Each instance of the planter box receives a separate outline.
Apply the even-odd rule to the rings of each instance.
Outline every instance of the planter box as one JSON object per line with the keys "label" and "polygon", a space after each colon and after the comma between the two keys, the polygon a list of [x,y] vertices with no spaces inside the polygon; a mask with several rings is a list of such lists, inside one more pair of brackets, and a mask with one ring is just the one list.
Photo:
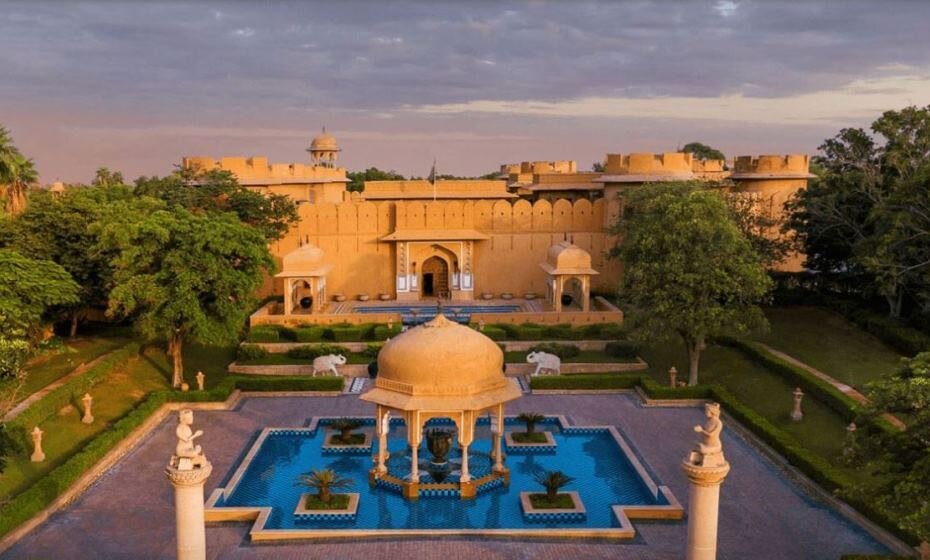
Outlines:
{"label": "planter box", "polygon": [[306,506],[307,497],[314,494],[309,493],[305,493],[300,496],[297,506],[294,511],[294,516],[299,519],[310,520],[339,520],[352,521],[356,519],[360,493],[353,493],[343,494],[349,496],[349,501],[345,509],[307,509]]}
{"label": "planter box", "polygon": [[327,430],[327,432],[322,447],[322,452],[327,453],[354,454],[369,454],[372,450],[372,441],[373,437],[371,431],[357,432],[364,435],[364,439],[361,443],[355,444],[342,444],[330,442],[332,435],[339,434],[338,430]]}
{"label": "planter box", "polygon": [[561,522],[572,521],[584,521],[586,518],[586,510],[582,502],[578,493],[574,491],[560,492],[559,495],[567,495],[571,497],[574,507],[570,508],[534,508],[530,499],[530,494],[541,494],[545,492],[520,492],[520,501],[524,519],[531,521],[557,521]]}
{"label": "planter box", "polygon": [[554,452],[556,449],[556,442],[550,431],[535,432],[545,436],[546,442],[533,442],[523,443],[514,441],[512,436],[514,432],[505,432],[504,437],[504,442],[507,450],[513,452]]}

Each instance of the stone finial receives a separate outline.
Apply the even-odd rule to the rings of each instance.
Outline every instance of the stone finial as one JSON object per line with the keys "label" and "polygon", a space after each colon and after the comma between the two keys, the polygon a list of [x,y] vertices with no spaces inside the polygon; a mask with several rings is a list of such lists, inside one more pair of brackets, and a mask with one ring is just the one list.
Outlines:
{"label": "stone finial", "polygon": [[195,376],[199,391],[203,391],[204,389],[205,374],[201,371],[197,371],[199,372]]}
{"label": "stone finial", "polygon": [[797,422],[801,421],[804,415],[801,408],[801,404],[804,394],[802,390],[798,387],[792,392],[793,398],[793,408],[790,414],[791,421]]}
{"label": "stone finial", "polygon": [[668,371],[669,385],[672,389],[677,387],[677,377],[678,371],[673,365]]}
{"label": "stone finial", "polygon": [[86,393],[81,400],[83,405],[83,416],[81,422],[85,424],[90,424],[94,422],[94,418],[91,409],[94,398],[88,393]]}
{"label": "stone finial", "polygon": [[688,457],[687,462],[694,466],[712,468],[727,465],[722,449],[722,445],[720,437],[723,428],[723,424],[720,418],[720,405],[716,403],[706,403],[704,408],[707,421],[704,426],[697,425],[692,429],[701,436],[699,441]]}
{"label": "stone finial", "polygon": [[193,423],[193,411],[189,409],[183,409],[179,411],[176,433],[177,440],[175,453],[170,464],[170,466],[180,471],[201,468],[206,461],[200,445],[195,445],[194,440],[202,436],[204,431],[200,430],[194,431],[191,427]]}
{"label": "stone finial", "polygon": [[44,461],[46,457],[42,447],[42,441],[44,432],[37,426],[35,426],[31,433],[34,449],[30,458],[31,462],[40,462]]}

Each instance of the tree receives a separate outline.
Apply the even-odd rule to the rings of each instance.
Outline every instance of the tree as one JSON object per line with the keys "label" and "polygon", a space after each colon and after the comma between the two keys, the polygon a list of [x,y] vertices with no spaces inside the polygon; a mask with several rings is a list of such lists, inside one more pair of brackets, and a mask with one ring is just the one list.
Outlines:
{"label": "tree", "polygon": [[78,287],[66,270],[54,262],[28,258],[10,249],[0,249],[0,332],[4,338],[15,339],[35,338],[45,310],[53,306],[70,304],[77,301]]}
{"label": "tree", "polygon": [[767,268],[771,268],[786,258],[795,243],[791,236],[783,234],[779,235],[780,224],[777,218],[767,210],[765,199],[756,198],[740,192],[728,192],[724,190],[719,190],[728,206],[732,218],[737,226],[750,242],[753,248],[762,259]]}
{"label": "tree", "polygon": [[689,142],[678,151],[684,153],[690,153],[700,160],[726,160],[725,156],[721,151],[700,142]]}
{"label": "tree", "polygon": [[344,477],[330,469],[322,469],[320,470],[313,470],[298,477],[298,484],[317,490],[317,498],[320,502],[329,503],[332,497],[332,489],[348,488],[354,485],[354,481],[350,478]]}
{"label": "tree", "polygon": [[114,250],[113,269],[114,285],[109,297],[108,315],[122,317],[133,317],[136,330],[149,340],[167,340],[167,350],[172,359],[172,386],[179,387],[183,380],[183,344],[192,340],[211,345],[234,341],[243,325],[265,271],[273,271],[275,265],[268,250],[266,239],[259,230],[246,225],[230,213],[197,215],[178,207],[154,209],[144,207],[154,201],[143,196],[140,203],[111,205],[111,213],[101,229],[101,250]]}
{"label": "tree", "polygon": [[125,185],[124,177],[120,171],[112,171],[105,167],[101,167],[96,170],[92,185],[98,187],[112,187],[121,185]]}
{"label": "tree", "polygon": [[767,325],[759,305],[773,286],[762,259],[736,225],[723,198],[714,192],[690,183],[648,184],[629,193],[624,201],[626,209],[611,229],[623,241],[611,250],[611,257],[621,259],[625,267],[620,294],[633,310],[639,338],[665,338],[676,332],[684,342],[689,360],[689,385],[698,383],[699,359],[709,337],[746,332]]}
{"label": "tree", "polygon": [[601,173],[605,172],[606,168],[606,166],[604,162],[594,162],[591,167],[592,171]]}
{"label": "tree", "polygon": [[528,412],[526,413],[522,413],[516,418],[526,424],[526,434],[534,434],[536,425],[538,423],[544,422],[546,418],[545,416],[537,413]]}
{"label": "tree", "polygon": [[871,403],[856,423],[861,426],[870,426],[879,415],[888,412],[895,413],[908,420],[907,430],[881,429],[858,430],[856,434],[865,434],[848,443],[846,451],[853,463],[870,469],[879,476],[872,477],[873,485],[858,489],[867,498],[899,519],[902,527],[917,534],[921,540],[930,541],[930,469],[930,352],[924,352],[905,362],[895,374],[870,384],[869,396]]}
{"label": "tree", "polygon": [[542,471],[535,474],[534,479],[546,489],[546,499],[551,504],[556,502],[559,490],[574,481],[573,477],[568,476],[561,471],[556,470],[554,471]]}
{"label": "tree", "polygon": [[384,171],[375,167],[371,167],[361,172],[348,172],[347,175],[350,181],[346,189],[351,192],[362,192],[364,189],[364,181],[395,180],[405,180],[404,176],[399,174],[392,170],[388,171]]}
{"label": "tree", "polygon": [[169,206],[183,208],[195,214],[232,212],[242,222],[259,230],[269,242],[284,238],[292,225],[299,220],[295,204],[291,198],[285,195],[255,192],[241,186],[231,172],[218,170],[199,173],[188,170],[182,170],[167,177],[141,177],[136,180],[135,193],[140,196],[149,196],[166,202]]}
{"label": "tree", "polygon": [[15,215],[23,211],[26,204],[26,193],[30,185],[35,184],[39,178],[34,166],[33,160],[24,156],[10,144],[5,153],[0,153],[0,183],[6,186],[7,209],[9,213]]}
{"label": "tree", "polygon": [[79,300],[64,309],[70,324],[70,336],[75,336],[79,324],[92,308],[106,308],[112,273],[112,252],[100,251],[98,243],[98,223],[106,211],[106,206],[115,201],[129,201],[134,196],[130,188],[123,186],[69,189],[56,198],[47,192],[37,191],[30,196],[30,205],[11,225],[13,231],[11,245],[24,254],[56,262],[66,270],[80,287]]}

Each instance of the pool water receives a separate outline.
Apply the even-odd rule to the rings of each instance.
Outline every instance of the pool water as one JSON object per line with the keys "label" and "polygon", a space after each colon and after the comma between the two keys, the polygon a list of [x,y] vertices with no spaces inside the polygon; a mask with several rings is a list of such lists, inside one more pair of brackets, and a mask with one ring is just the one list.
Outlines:
{"label": "pool water", "polygon": [[[393,305],[389,306],[356,306],[352,311],[365,314],[372,313],[401,313],[402,321],[405,325],[416,325],[429,321],[437,315],[438,309],[435,305],[431,306],[421,305]],[[448,303],[443,305],[442,312],[448,318],[464,324],[470,323],[471,315],[475,313],[509,313],[521,311],[521,305],[455,305]]]}
{"label": "pool water", "polygon": [[[396,490],[368,485],[368,470],[373,466],[370,454],[323,453],[321,444],[327,431],[324,425],[315,430],[277,430],[269,433],[232,492],[217,502],[216,507],[271,507],[272,511],[265,527],[269,529],[406,529],[609,528],[618,526],[611,505],[637,505],[656,504],[664,498],[655,498],[606,429],[562,429],[556,419],[549,419],[537,428],[552,432],[557,444],[556,452],[508,451],[505,463],[511,474],[510,486],[487,489],[472,500],[462,500],[457,497],[422,497],[417,501],[406,501]],[[302,493],[314,491],[296,484],[299,475],[313,469],[328,468],[354,480],[353,488],[336,491],[360,493],[357,518],[347,521],[295,519],[293,513]],[[578,492],[587,510],[586,519],[571,521],[530,521],[523,518],[519,495],[521,491],[542,492],[542,488],[532,477],[541,470],[559,470],[576,479],[562,490]],[[490,435],[486,418],[476,426],[475,441],[470,448],[469,465],[474,477],[490,470]],[[409,469],[403,423],[394,418],[389,445],[391,471]],[[508,430],[521,430],[522,424],[514,425],[514,419],[508,418]],[[425,441],[420,452],[420,460],[429,460]],[[455,461],[459,454],[453,453],[449,457]]]}

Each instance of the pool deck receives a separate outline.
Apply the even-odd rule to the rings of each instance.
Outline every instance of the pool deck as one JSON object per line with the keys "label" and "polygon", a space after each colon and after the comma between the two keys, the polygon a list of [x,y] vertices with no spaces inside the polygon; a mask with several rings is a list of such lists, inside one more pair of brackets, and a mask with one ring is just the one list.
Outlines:
{"label": "pool deck", "polygon": [[[57,513],[0,556],[4,558],[70,558],[82,551],[101,558],[173,558],[175,554],[173,491],[163,472],[174,445],[174,415],[171,415],[69,507]],[[732,471],[722,487],[718,558],[789,559],[834,559],[846,553],[885,553],[888,549],[823,503],[800,490],[750,444],[726,428],[722,440]],[[251,544],[248,539],[249,524],[220,524],[207,527],[207,558],[356,558],[368,560],[394,558],[494,559],[517,558],[535,559],[596,558],[663,559],[683,558],[687,531],[686,522],[636,522],[638,537],[624,543],[506,540],[455,537],[424,539],[359,540],[350,542]],[[508,414],[530,411],[569,416],[575,424],[617,425],[639,453],[659,484],[667,484],[687,508],[688,486],[679,464],[695,440],[691,427],[704,421],[700,408],[644,408],[636,396],[628,394],[607,395],[527,395],[509,405]],[[336,397],[247,397],[232,411],[195,411],[195,427],[206,432],[201,442],[215,472],[207,482],[205,494],[225,484],[260,430],[267,426],[303,426],[311,416],[372,414],[371,406],[360,401],[355,394]]]}

